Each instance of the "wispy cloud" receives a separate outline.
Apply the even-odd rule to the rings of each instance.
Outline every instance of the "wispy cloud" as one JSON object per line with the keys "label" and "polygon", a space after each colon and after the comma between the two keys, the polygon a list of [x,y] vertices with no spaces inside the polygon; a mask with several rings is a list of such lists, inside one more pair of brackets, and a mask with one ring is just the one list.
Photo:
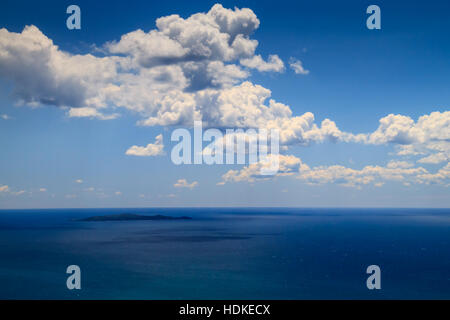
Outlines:
{"label": "wispy cloud", "polygon": [[294,58],[291,58],[289,64],[291,68],[292,69],[293,69],[296,74],[304,75],[308,75],[310,72],[310,71],[305,69],[301,61]]}
{"label": "wispy cloud", "polygon": [[126,151],[126,155],[139,156],[159,156],[164,154],[164,152],[163,135],[161,134],[155,137],[155,143],[151,144],[148,144],[148,145],[144,147],[135,145],[131,147]]}
{"label": "wispy cloud", "polygon": [[174,187],[179,188],[187,188],[192,189],[197,186],[198,186],[198,182],[196,181],[191,182],[193,183],[188,183],[186,179],[179,179],[174,185]]}

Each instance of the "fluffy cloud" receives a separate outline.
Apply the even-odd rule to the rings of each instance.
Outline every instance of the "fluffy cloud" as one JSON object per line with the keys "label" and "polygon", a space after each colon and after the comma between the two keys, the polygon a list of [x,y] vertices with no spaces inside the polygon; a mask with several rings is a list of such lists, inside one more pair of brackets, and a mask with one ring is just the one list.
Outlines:
{"label": "fluffy cloud", "polygon": [[163,135],[161,134],[157,136],[156,136],[154,144],[148,144],[148,145],[144,147],[138,146],[135,145],[131,147],[126,151],[126,155],[141,156],[159,156],[164,154],[164,152]]}
{"label": "fluffy cloud", "polygon": [[403,156],[420,155],[425,155],[417,161],[420,163],[435,164],[449,161],[450,155],[450,110],[443,112],[433,112],[428,115],[424,115],[418,118],[416,122],[411,118],[406,116],[391,114],[381,119],[379,127],[372,133],[367,135],[365,139],[366,143],[373,144],[383,144],[390,143],[398,145],[398,154]]}
{"label": "fluffy cloud", "polygon": [[[76,55],[63,51],[35,26],[26,26],[20,34],[0,28],[0,78],[13,82],[16,101],[32,106],[51,105],[68,108],[68,117],[84,117],[103,120],[113,119],[119,116],[120,110],[128,110],[139,116],[138,124],[145,126],[192,126],[195,120],[201,120],[205,126],[223,128],[244,128],[279,129],[281,145],[308,145],[315,142],[331,141],[336,142],[353,142],[369,144],[396,144],[400,156],[420,155],[419,163],[434,164],[448,162],[450,151],[450,111],[432,113],[421,117],[416,121],[407,116],[392,114],[382,118],[378,127],[373,133],[355,134],[343,131],[330,118],[317,122],[312,112],[294,115],[290,107],[271,98],[271,90],[245,80],[250,76],[251,70],[281,72],[284,68],[284,62],[276,55],[270,55],[267,62],[255,52],[259,42],[250,37],[261,23],[251,9],[227,9],[217,3],[207,12],[194,14],[186,18],[174,14],[157,19],[155,29],[148,31],[136,30],[124,35],[117,41],[108,42],[105,46],[105,57],[98,57],[91,54]],[[126,154],[143,155],[158,152],[162,146],[157,143],[145,147],[132,146]],[[307,74],[299,60],[291,59],[290,65],[296,73]]]}
{"label": "fluffy cloud", "polygon": [[404,161],[396,161],[392,160],[387,164],[387,168],[392,169],[396,169],[398,168],[405,169],[409,168],[414,167],[414,164],[410,162]]}
{"label": "fluffy cloud", "polygon": [[193,183],[188,183],[186,179],[179,179],[174,185],[174,187],[179,188],[187,188],[192,189],[198,185],[198,182],[196,181],[191,182]]}
{"label": "fluffy cloud", "polygon": [[240,62],[243,66],[250,68],[256,69],[261,72],[266,72],[270,71],[275,72],[280,72],[284,71],[284,64],[282,60],[277,56],[279,55],[270,55],[268,61],[264,61],[260,55],[256,55],[251,58],[245,59],[241,59]]}
{"label": "fluffy cloud", "polygon": [[328,166],[321,166],[310,168],[305,164],[299,172],[298,178],[310,184],[315,184],[336,183],[343,186],[361,188],[362,186],[371,184],[375,186],[381,186],[388,181],[396,181],[408,186],[412,184],[439,184],[448,186],[450,181],[450,162],[435,173],[431,173],[423,167],[415,167],[412,163],[404,161],[391,161],[385,166],[366,166],[359,170],[338,165]]}
{"label": "fluffy cloud", "polygon": [[99,58],[89,54],[85,55],[72,55],[61,50],[35,26],[28,26],[20,33],[14,33],[4,29],[0,29],[0,76],[14,83],[14,94],[19,103],[25,103],[33,106],[40,104],[62,106],[80,107],[86,105],[90,99],[95,98],[105,81],[113,81],[116,76],[116,57]]}
{"label": "fluffy cloud", "polygon": [[301,61],[293,58],[291,58],[289,64],[291,68],[292,69],[293,69],[296,74],[306,75],[309,74],[309,70],[304,69],[303,65]]}
{"label": "fluffy cloud", "polygon": [[448,162],[450,159],[449,152],[450,148],[447,148],[447,152],[443,153],[445,152],[435,153],[430,155],[422,158],[417,161],[418,163],[431,164],[436,164],[444,162]]}
{"label": "fluffy cloud", "polygon": [[109,120],[117,118],[120,115],[116,113],[115,114],[105,115],[98,111],[97,109],[89,107],[82,107],[78,108],[70,108],[68,113],[69,117],[83,117],[96,118],[102,120]]}
{"label": "fluffy cloud", "polygon": [[420,116],[416,123],[415,121],[407,116],[391,114],[379,120],[380,124],[376,131],[368,136],[368,143],[377,144],[387,143],[408,144],[421,144],[434,141],[450,141],[450,111],[445,112],[432,112],[432,114]]}
{"label": "fluffy cloud", "polygon": [[4,186],[0,186],[0,193],[7,192],[9,191],[9,186],[7,185],[2,185]]}
{"label": "fluffy cloud", "polygon": [[0,118],[4,120],[8,120],[12,118],[6,114],[0,114]]}
{"label": "fluffy cloud", "polygon": [[359,170],[338,165],[326,166],[320,166],[312,168],[305,166],[300,172],[298,178],[310,184],[317,184],[336,183],[343,186],[360,188],[361,186],[372,184],[376,186],[381,186],[387,181],[395,181],[404,183],[419,182],[418,176],[428,173],[428,171],[421,167],[413,168],[405,163],[389,163],[386,167],[380,166],[366,166]]}
{"label": "fluffy cloud", "polygon": [[418,176],[418,180],[423,183],[428,184],[443,184],[447,186],[447,187],[450,186],[450,163],[447,163],[445,166],[438,170],[438,172],[434,173],[429,173],[427,172],[422,174]]}
{"label": "fluffy cloud", "polygon": [[[123,35],[120,40],[106,43],[106,57],[97,57],[91,54],[75,55],[61,50],[35,26],[27,26],[20,34],[0,29],[0,76],[14,83],[14,94],[17,101],[31,106],[52,105],[69,108],[68,117],[84,117],[106,120],[117,118],[119,107],[139,113],[143,118],[138,124],[153,126],[192,125],[195,119],[216,125],[229,125],[228,105],[222,103],[226,92],[250,76],[249,71],[241,68],[237,63],[263,71],[281,71],[285,66],[278,56],[272,54],[267,62],[254,54],[259,42],[249,37],[259,26],[259,21],[253,11],[247,8],[230,10],[216,3],[207,13],[198,13],[184,19],[176,14],[159,18],[156,22],[156,29],[146,32],[138,30]],[[253,110],[246,111],[242,108],[239,118],[257,112],[254,108],[266,109],[263,105],[248,106]],[[243,94],[249,85],[239,86],[235,89]]]}
{"label": "fluffy cloud", "polygon": [[106,45],[110,52],[130,55],[136,64],[146,67],[165,64],[172,64],[177,62],[220,61],[229,61],[252,56],[258,43],[254,40],[248,39],[252,32],[258,28],[260,22],[251,9],[227,9],[219,4],[215,4],[208,13],[197,13],[185,19],[176,14],[160,18],[156,20],[157,29],[146,33],[141,30],[134,31],[123,36],[119,42],[113,42]]}
{"label": "fluffy cloud", "polygon": [[[123,35],[120,41],[107,43],[105,47],[110,53],[105,57],[97,57],[90,54],[76,55],[61,51],[56,45],[35,26],[28,26],[20,33],[9,32],[5,29],[0,29],[0,77],[6,78],[14,83],[15,97],[20,102],[34,106],[40,104],[73,107],[105,108],[108,104],[116,104],[114,92],[137,82],[147,77],[159,89],[163,86],[165,91],[174,88],[183,91],[188,88],[195,90],[208,87],[219,87],[233,84],[237,79],[246,78],[249,74],[233,64],[226,65],[222,63],[252,57],[258,44],[256,40],[249,39],[252,32],[258,28],[259,21],[251,9],[226,9],[217,3],[209,12],[195,14],[185,19],[177,15],[173,15],[160,18],[156,21],[157,29],[147,32],[137,30]],[[90,116],[101,118],[90,109],[86,109]],[[82,116],[83,112],[72,111],[73,116]],[[178,68],[181,74],[174,75],[174,67]],[[146,71],[162,66],[153,72]],[[143,91],[137,98],[142,99]],[[181,78],[179,82],[172,78]]]}
{"label": "fluffy cloud", "polygon": [[[296,173],[299,169],[301,165],[301,160],[291,155],[278,155],[280,156],[273,155],[269,155],[267,161],[259,161],[248,166],[246,166],[240,170],[230,170],[222,176],[222,181],[217,184],[222,185],[228,182],[239,182],[244,181],[252,183],[256,181],[267,180],[273,179],[274,177],[292,175]],[[274,157],[278,157],[278,164],[279,168],[277,173],[273,175],[263,175],[262,173],[264,168],[268,169],[272,166],[272,162]]]}
{"label": "fluffy cloud", "polygon": [[222,180],[217,184],[222,185],[228,182],[239,182],[244,181],[250,183],[258,181],[268,180],[278,176],[294,175],[298,179],[308,184],[315,185],[322,185],[332,183],[347,187],[361,188],[367,185],[372,185],[376,187],[381,187],[387,182],[398,182],[408,186],[412,184],[439,184],[448,186],[450,182],[450,163],[440,169],[435,173],[431,173],[423,167],[414,167],[414,164],[404,161],[391,161],[385,166],[366,166],[361,169],[354,169],[339,165],[323,166],[311,167],[304,163],[298,158],[292,155],[279,155],[280,168],[278,174],[271,176],[267,176],[261,175],[261,169],[266,164],[263,162],[254,163],[244,167],[240,170],[230,170],[222,176]]}

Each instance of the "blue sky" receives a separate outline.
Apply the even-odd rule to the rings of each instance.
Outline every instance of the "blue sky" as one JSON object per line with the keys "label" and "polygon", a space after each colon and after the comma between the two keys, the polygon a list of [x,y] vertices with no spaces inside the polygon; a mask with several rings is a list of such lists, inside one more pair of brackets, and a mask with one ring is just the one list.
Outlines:
{"label": "blue sky", "polygon": [[[181,43],[183,51],[193,53],[199,46],[177,39],[167,39],[155,46],[156,40],[145,35],[156,28],[156,19],[178,13],[182,21],[197,13],[207,14],[216,2],[206,1],[127,2],[77,1],[82,13],[81,30],[67,30],[65,9],[73,2],[60,1],[32,3],[18,1],[5,1],[0,15],[0,94],[0,208],[104,207],[179,206],[270,206],[449,207],[450,102],[450,23],[448,17],[449,4],[443,1],[416,2],[412,1],[317,1],[223,1],[221,11],[232,17],[237,14],[234,8],[250,8],[240,18],[260,22],[251,32],[242,31],[248,47],[253,39],[259,43],[249,55],[223,59],[222,53],[197,56],[194,62],[183,56],[178,63],[157,65],[150,59],[173,54],[168,43]],[[296,157],[286,174],[263,180],[247,174],[243,165],[175,166],[170,160],[170,135],[175,127],[189,127],[190,112],[185,99],[194,99],[211,89],[214,96],[227,93],[237,87],[244,96],[251,90],[241,86],[245,82],[270,90],[272,95],[263,103],[267,107],[271,98],[292,110],[292,116],[277,116],[282,130],[295,130],[296,136],[285,143],[288,149],[282,155]],[[219,84],[192,92],[178,83],[186,76],[189,63],[204,66],[219,63],[233,67],[232,75],[218,79]],[[155,136],[163,134],[164,155],[142,156],[125,155],[129,147],[155,144]],[[160,104],[173,88],[170,105],[181,104],[183,109],[174,123],[164,122]],[[372,3],[381,7],[381,30],[367,30],[365,9]],[[295,119],[308,112],[313,113],[320,137],[306,138],[313,128],[299,129]],[[270,119],[251,118],[251,112],[263,107],[252,105],[242,111],[246,121],[254,120],[264,126]],[[327,118],[338,127],[337,139],[331,139],[321,123]],[[152,72],[176,75],[162,84],[146,77]],[[122,36],[129,33],[144,44],[136,50],[131,42],[121,41]],[[289,64],[294,60],[301,62],[308,74],[296,74]],[[221,117],[208,120],[213,127],[234,127]],[[268,55],[277,55],[284,67],[270,65]],[[207,110],[224,106],[204,104],[201,115],[208,122]],[[252,67],[244,61],[260,55],[263,61]],[[180,178],[195,184],[191,187],[175,187]],[[30,38],[22,33],[24,26],[36,26]],[[186,25],[202,36],[203,24]],[[108,96],[110,85],[120,86],[119,93]],[[137,123],[150,117],[157,124],[144,126]],[[387,127],[380,127],[380,120],[393,114]],[[161,97],[154,96],[154,82],[161,86]],[[115,57],[133,64],[128,72],[123,62],[114,61]],[[230,170],[236,171],[228,181],[222,176]],[[231,20],[236,30],[246,29],[238,22]],[[58,48],[49,49],[46,39],[50,39]],[[88,57],[82,63],[72,57]],[[105,116],[115,114],[114,119],[104,120]],[[271,71],[259,71],[264,64]],[[34,40],[39,49],[30,48]],[[132,33],[142,28],[143,34]]]}

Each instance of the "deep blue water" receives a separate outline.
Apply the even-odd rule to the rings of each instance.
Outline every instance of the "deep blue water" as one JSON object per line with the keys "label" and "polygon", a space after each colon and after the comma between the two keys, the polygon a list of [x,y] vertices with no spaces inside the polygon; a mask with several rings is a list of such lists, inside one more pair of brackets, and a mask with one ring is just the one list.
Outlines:
{"label": "deep blue water", "polygon": [[[450,299],[450,209],[183,209],[151,209],[0,210],[0,299],[247,299]],[[83,217],[115,213],[159,214],[194,217],[191,221],[153,221],[85,222],[73,221]],[[81,266],[82,289],[69,291],[66,287],[66,267],[73,264]],[[366,267],[373,264],[381,267],[381,290],[368,290],[366,286]]]}

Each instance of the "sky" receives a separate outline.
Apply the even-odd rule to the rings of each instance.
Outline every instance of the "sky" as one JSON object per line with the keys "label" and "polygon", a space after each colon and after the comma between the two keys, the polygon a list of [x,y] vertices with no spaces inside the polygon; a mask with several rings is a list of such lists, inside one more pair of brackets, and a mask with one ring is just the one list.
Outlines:
{"label": "sky", "polygon": [[[43,1],[7,1],[1,3],[0,23],[0,208],[189,207],[245,206],[308,207],[450,207],[450,89],[450,4],[445,1],[348,1],[174,1]],[[209,128],[276,128],[281,136],[280,172],[270,178],[258,175],[260,164],[228,165],[175,165],[170,158],[175,143],[169,137],[176,128],[191,128],[196,119]],[[81,8],[81,30],[68,30],[66,7],[75,3]],[[377,4],[381,10],[381,30],[369,30],[366,25],[368,5]]]}

